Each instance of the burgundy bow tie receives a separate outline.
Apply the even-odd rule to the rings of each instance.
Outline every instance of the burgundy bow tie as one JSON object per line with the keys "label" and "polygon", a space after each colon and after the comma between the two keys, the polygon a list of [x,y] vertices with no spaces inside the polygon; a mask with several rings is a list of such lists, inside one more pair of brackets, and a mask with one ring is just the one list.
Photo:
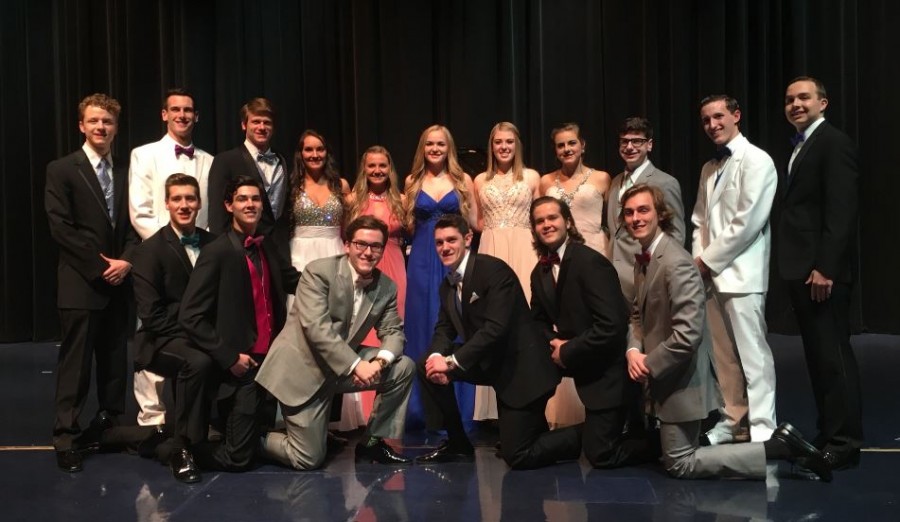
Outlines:
{"label": "burgundy bow tie", "polygon": [[554,265],[560,265],[560,258],[557,252],[552,253],[547,255],[543,255],[539,257],[539,264],[545,269],[550,269]]}
{"label": "burgundy bow tie", "polygon": [[257,248],[262,244],[264,237],[263,235],[259,235],[254,237],[250,236],[245,237],[243,244],[245,248],[249,248],[252,246],[256,246]]}
{"label": "burgundy bow tie", "polygon": [[644,250],[639,254],[635,254],[636,263],[640,265],[645,267],[649,264],[651,257],[649,251]]}
{"label": "burgundy bow tie", "polygon": [[193,146],[186,147],[176,144],[175,147],[175,152],[176,158],[183,154],[187,156],[188,158],[193,159],[195,150]]}

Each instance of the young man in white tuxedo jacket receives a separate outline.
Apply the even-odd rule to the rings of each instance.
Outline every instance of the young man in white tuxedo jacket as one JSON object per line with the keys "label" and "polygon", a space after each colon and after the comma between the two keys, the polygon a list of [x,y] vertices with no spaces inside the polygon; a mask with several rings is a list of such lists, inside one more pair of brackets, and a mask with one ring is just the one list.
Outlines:
{"label": "young man in white tuxedo jacket", "polygon": [[[182,88],[174,88],[167,91],[161,111],[161,119],[166,125],[166,133],[159,141],[139,146],[132,150],[129,171],[129,211],[132,225],[142,240],[146,240],[169,223],[169,214],[166,210],[165,181],[171,174],[180,173],[195,177],[200,187],[200,199],[208,202],[207,193],[208,173],[213,161],[213,156],[193,145],[192,134],[199,117],[192,94]],[[161,431],[165,422],[165,408],[160,397],[164,387],[164,378],[147,370],[138,370],[134,376],[134,393],[140,409],[137,418],[138,424],[144,426],[157,426]],[[207,229],[207,209],[209,205],[204,205],[197,214],[196,225],[202,229]],[[220,198],[216,198],[214,205],[219,204]]]}
{"label": "young man in white tuxedo jacket", "polygon": [[727,95],[712,95],[700,102],[700,118],[704,131],[717,148],[715,157],[705,163],[701,172],[697,199],[692,216],[693,230],[692,255],[708,290],[706,306],[717,378],[723,395],[724,406],[718,424],[705,435],[705,443],[717,444],[749,440],[767,441],[775,428],[775,372],[773,355],[766,339],[765,302],[769,279],[770,239],[769,217],[777,186],[777,173],[771,157],[763,150],[751,144],[739,129],[742,114],[737,100]]}

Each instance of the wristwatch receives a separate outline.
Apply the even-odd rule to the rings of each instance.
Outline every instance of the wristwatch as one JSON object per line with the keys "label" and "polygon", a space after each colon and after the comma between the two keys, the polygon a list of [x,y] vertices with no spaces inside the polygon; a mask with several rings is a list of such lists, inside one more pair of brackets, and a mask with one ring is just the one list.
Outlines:
{"label": "wristwatch", "polygon": [[457,368],[457,365],[452,355],[449,355],[444,357],[445,362],[448,368],[448,370],[453,370]]}
{"label": "wristwatch", "polygon": [[388,361],[382,358],[379,357],[374,359],[373,360],[372,362],[378,363],[382,369],[386,368],[389,364]]}

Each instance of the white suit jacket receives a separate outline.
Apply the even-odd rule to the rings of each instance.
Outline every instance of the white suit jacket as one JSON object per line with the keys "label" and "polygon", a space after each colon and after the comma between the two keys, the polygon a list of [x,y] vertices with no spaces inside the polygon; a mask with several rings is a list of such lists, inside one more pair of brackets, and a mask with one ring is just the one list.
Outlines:
{"label": "white suit jacket", "polygon": [[[712,281],[718,291],[725,293],[760,293],[767,292],[770,255],[770,236],[769,217],[778,182],[774,163],[766,152],[750,143],[744,135],[740,134],[727,145],[733,154],[722,163],[711,159],[702,168],[697,199],[692,216],[693,230],[692,253],[694,258],[700,256],[712,272]],[[716,184],[717,171],[724,169],[720,179]]]}
{"label": "white suit jacket", "polygon": [[167,133],[161,140],[140,146],[132,150],[129,171],[129,208],[132,225],[143,240],[147,239],[170,221],[169,215],[165,208],[165,181],[171,174],[182,173],[192,176],[198,180],[202,205],[197,218],[197,227],[208,229],[208,205],[212,203],[207,199],[208,173],[214,156],[196,147],[193,160],[182,155],[176,159],[175,152],[176,143]]}

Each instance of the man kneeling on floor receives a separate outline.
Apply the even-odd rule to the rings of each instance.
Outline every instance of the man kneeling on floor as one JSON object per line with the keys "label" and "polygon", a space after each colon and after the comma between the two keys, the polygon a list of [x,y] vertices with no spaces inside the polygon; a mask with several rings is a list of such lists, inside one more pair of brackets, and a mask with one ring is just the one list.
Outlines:
{"label": "man kneeling on floor", "polygon": [[[345,248],[347,254],[319,259],[308,264],[297,287],[296,297],[287,324],[275,341],[257,376],[257,381],[279,401],[284,415],[286,431],[269,432],[263,443],[263,455],[299,470],[311,470],[321,466],[325,460],[327,427],[334,394],[374,389],[378,392],[363,440],[356,446],[356,459],[388,464],[408,464],[410,460],[394,451],[383,439],[402,437],[415,364],[402,354],[405,342],[402,320],[398,314],[396,284],[375,267],[382,256],[388,235],[387,224],[372,216],[361,216],[347,226]],[[360,343],[374,326],[381,345],[380,349],[361,347]]]}

